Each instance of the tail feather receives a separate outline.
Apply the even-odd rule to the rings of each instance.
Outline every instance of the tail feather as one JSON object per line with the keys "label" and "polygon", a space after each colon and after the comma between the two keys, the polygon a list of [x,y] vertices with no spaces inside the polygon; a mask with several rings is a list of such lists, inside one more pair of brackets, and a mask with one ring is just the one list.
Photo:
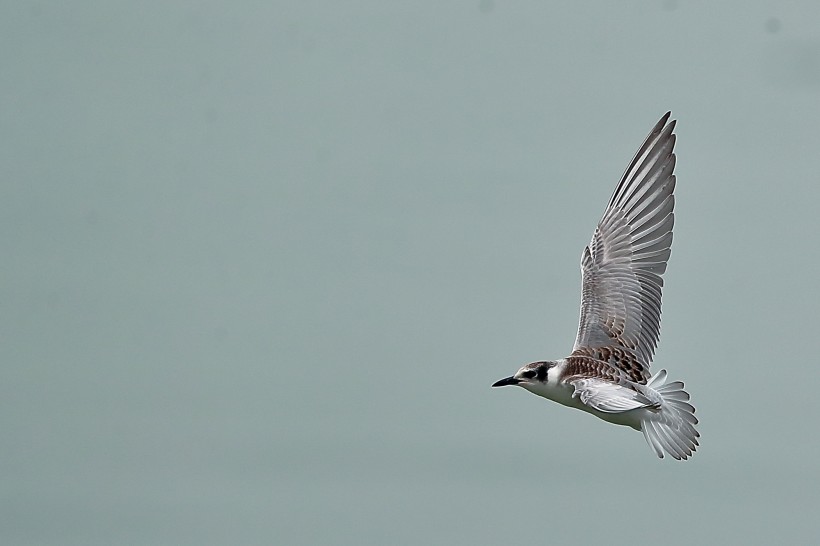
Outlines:
{"label": "tail feather", "polygon": [[672,457],[679,460],[688,456],[683,450],[678,447],[671,434],[669,428],[663,426],[657,422],[653,422],[651,423],[656,435],[659,437],[664,448]]}
{"label": "tail feather", "polygon": [[664,458],[664,453],[662,448],[659,442],[653,441],[652,437],[650,436],[649,427],[646,422],[642,422],[641,430],[648,445],[655,451],[656,455],[660,458]]}
{"label": "tail feather", "polygon": [[664,452],[679,460],[686,460],[694,453],[699,445],[698,440],[700,436],[695,427],[699,420],[694,415],[695,409],[689,402],[690,396],[684,389],[684,384],[680,381],[664,383],[667,375],[665,370],[661,370],[647,382],[647,386],[656,392],[660,399],[660,406],[659,411],[648,413],[641,423],[641,429],[647,442],[660,458],[664,458]]}

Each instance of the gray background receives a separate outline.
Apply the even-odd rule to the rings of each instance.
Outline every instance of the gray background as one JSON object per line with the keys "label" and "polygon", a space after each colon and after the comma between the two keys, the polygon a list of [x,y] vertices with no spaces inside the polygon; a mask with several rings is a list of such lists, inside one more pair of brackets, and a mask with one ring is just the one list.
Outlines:
{"label": "gray background", "polygon": [[[471,2],[4,2],[0,8],[0,250],[3,264],[0,360],[0,541],[4,544],[368,544],[639,543],[804,543],[820,537],[817,312],[820,84],[820,2],[679,1]],[[622,170],[650,128],[668,108],[679,121],[676,237],[666,285],[663,332],[656,363],[687,383],[701,418],[702,448],[690,462],[658,461],[639,435],[514,389],[490,390],[490,384],[531,360],[566,356],[575,335],[579,294],[578,258]]]}

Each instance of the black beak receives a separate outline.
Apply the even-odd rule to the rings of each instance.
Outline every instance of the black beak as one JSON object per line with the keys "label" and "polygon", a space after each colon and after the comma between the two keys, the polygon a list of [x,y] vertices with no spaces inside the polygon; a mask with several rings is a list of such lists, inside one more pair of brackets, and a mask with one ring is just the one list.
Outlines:
{"label": "black beak", "polygon": [[498,387],[512,385],[517,385],[520,381],[513,376],[508,377],[498,381],[493,384],[492,387]]}

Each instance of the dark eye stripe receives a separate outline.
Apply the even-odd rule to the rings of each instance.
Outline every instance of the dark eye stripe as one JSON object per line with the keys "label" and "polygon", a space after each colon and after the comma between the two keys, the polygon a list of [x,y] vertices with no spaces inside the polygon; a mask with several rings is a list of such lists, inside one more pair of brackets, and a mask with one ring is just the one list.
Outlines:
{"label": "dark eye stripe", "polygon": [[522,376],[529,379],[535,377],[536,373],[534,370],[529,370],[522,373]]}
{"label": "dark eye stripe", "polygon": [[547,366],[543,365],[537,368],[537,375],[539,380],[541,381],[545,381],[547,376],[547,370],[548,372]]}

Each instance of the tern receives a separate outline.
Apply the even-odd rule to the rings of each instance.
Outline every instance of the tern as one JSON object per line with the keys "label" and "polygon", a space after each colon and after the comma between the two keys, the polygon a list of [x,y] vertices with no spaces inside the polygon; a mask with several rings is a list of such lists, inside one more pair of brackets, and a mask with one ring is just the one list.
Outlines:
{"label": "tern", "polygon": [[624,172],[581,258],[582,296],[578,333],[571,354],[563,359],[537,361],[524,365],[515,374],[494,383],[493,387],[516,385],[545,398],[589,413],[608,422],[641,430],[648,444],[661,459],[665,453],[680,461],[691,457],[698,447],[697,417],[681,381],[668,382],[665,369],[650,376],[650,367],[659,338],[663,279],[671,249],[674,214],[675,120],[669,121],[671,112],[667,112],[653,128]]}

